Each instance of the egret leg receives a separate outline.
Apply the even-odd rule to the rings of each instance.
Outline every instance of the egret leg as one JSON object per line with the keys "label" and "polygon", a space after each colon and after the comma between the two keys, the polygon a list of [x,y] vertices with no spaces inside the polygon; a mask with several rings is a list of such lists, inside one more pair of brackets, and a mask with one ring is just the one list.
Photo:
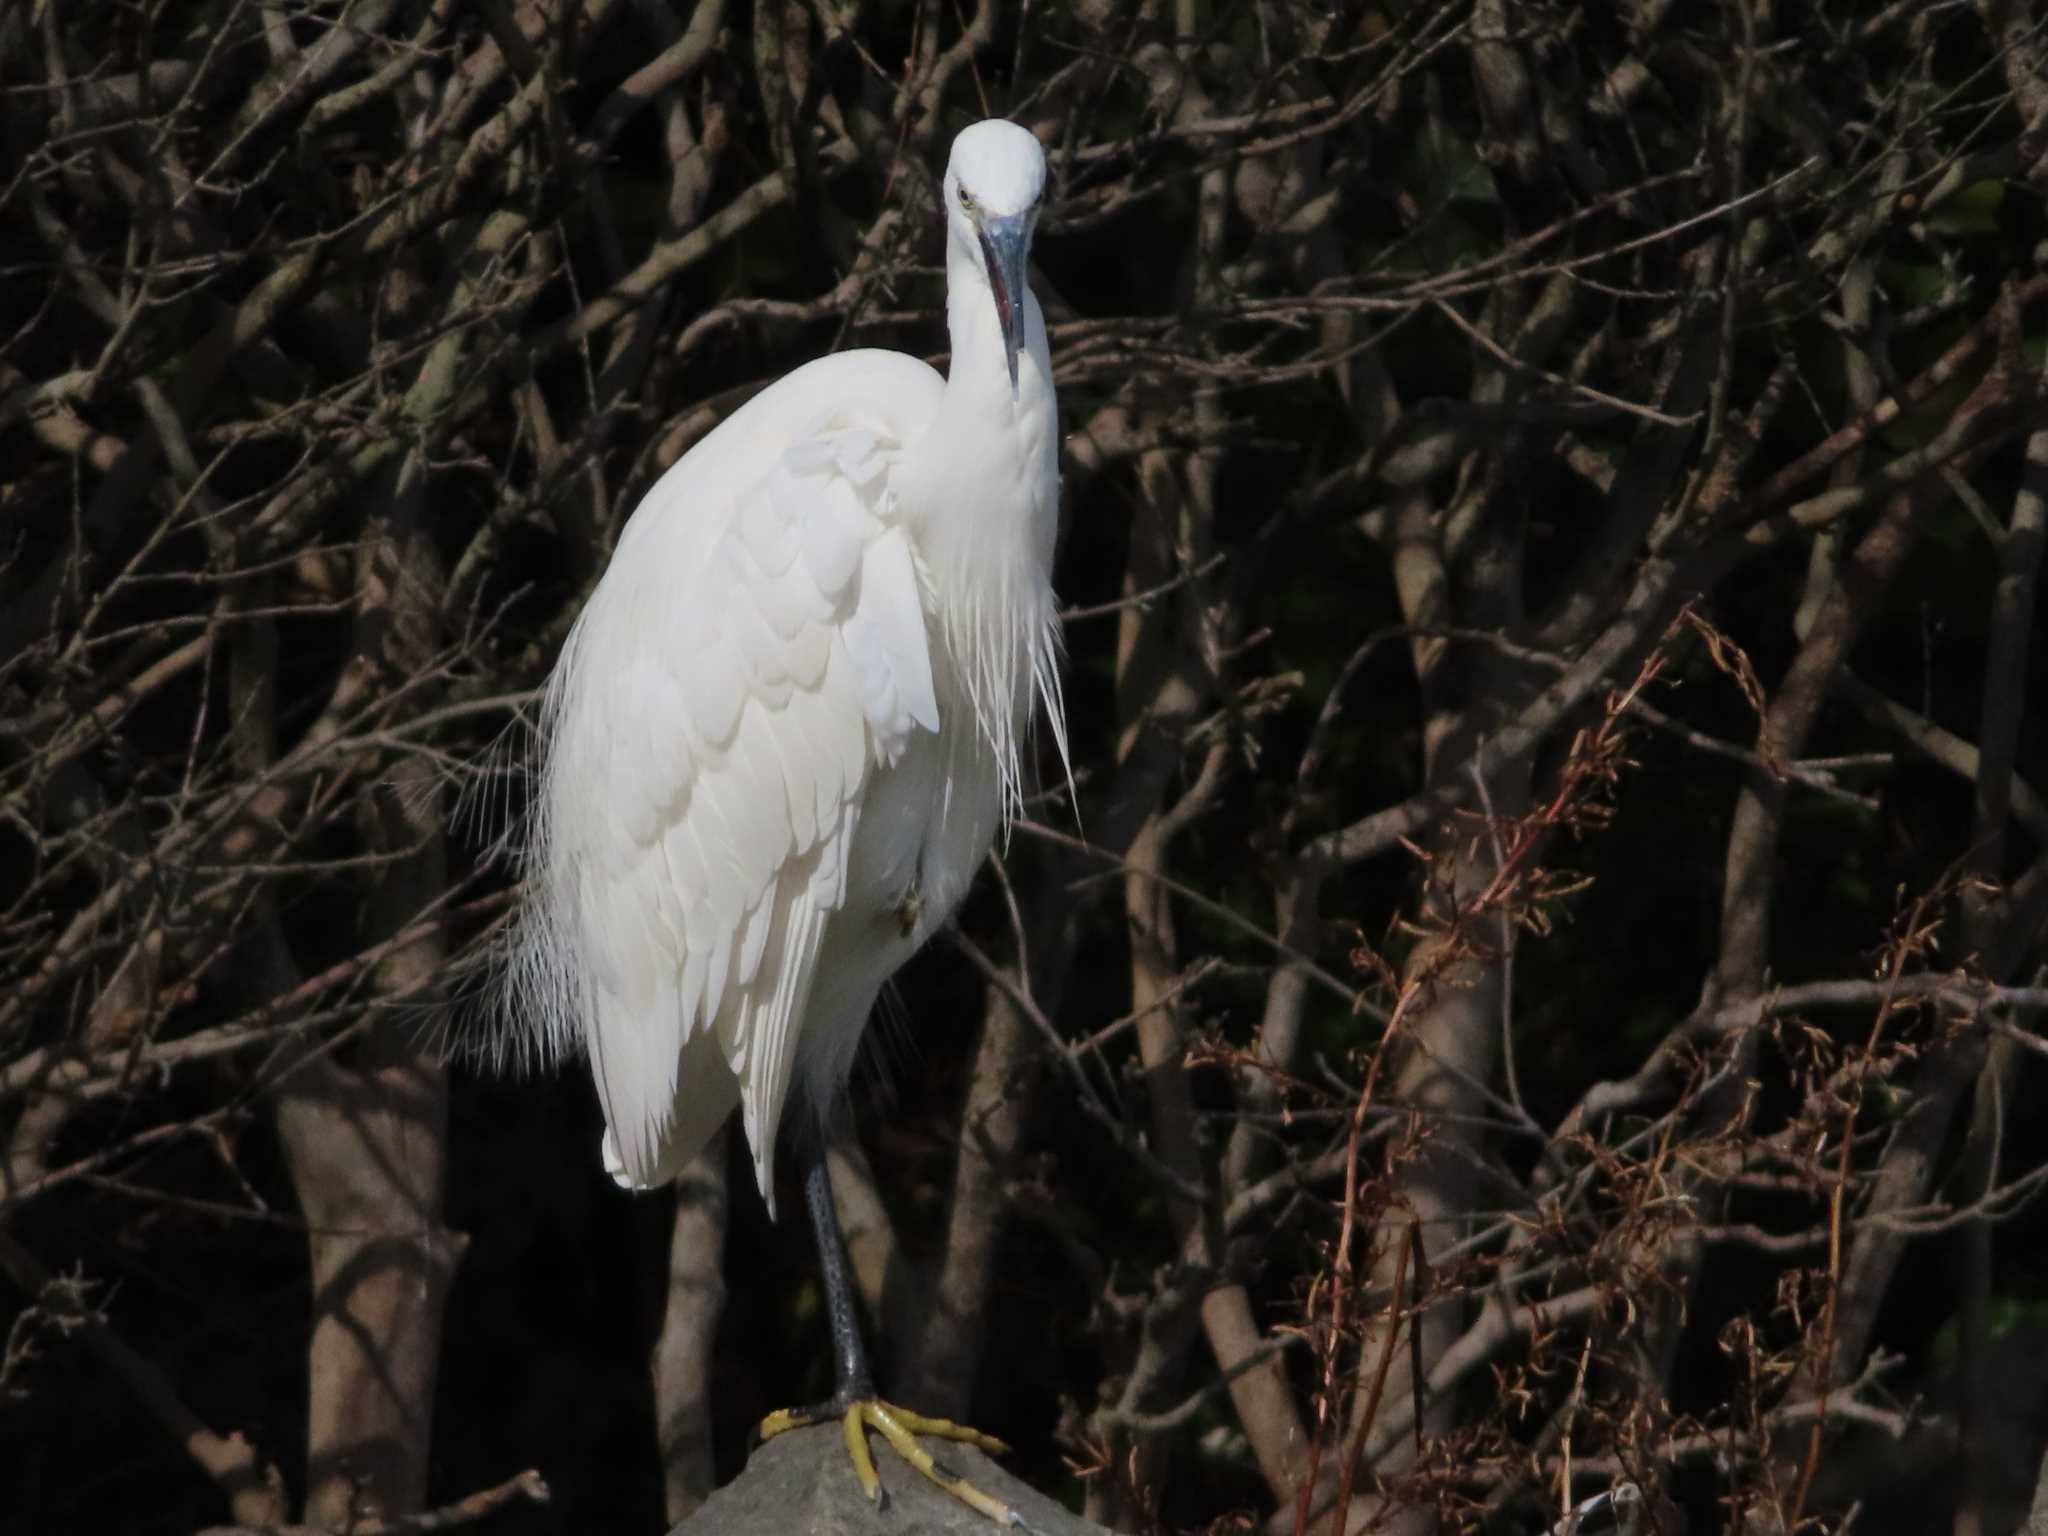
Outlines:
{"label": "egret leg", "polygon": [[917,1441],[920,1436],[964,1442],[996,1455],[1008,1451],[1003,1441],[952,1421],[919,1415],[881,1400],[876,1392],[859,1325],[849,1263],[842,1237],[823,1150],[808,1163],[803,1189],[820,1263],[834,1354],[836,1391],[828,1403],[773,1412],[758,1427],[763,1441],[787,1430],[839,1419],[857,1480],[868,1499],[879,1503],[884,1495],[868,1442],[869,1432],[878,1433],[916,1470],[940,1488],[1001,1525],[1030,1530],[1018,1512],[943,1466]]}

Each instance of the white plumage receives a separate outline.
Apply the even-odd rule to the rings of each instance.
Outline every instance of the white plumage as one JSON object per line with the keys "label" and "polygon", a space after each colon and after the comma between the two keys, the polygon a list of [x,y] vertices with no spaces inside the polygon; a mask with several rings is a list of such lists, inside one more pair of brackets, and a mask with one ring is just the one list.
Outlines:
{"label": "white plumage", "polygon": [[671,1179],[739,1105],[763,1196],[771,1201],[775,1137],[792,1087],[821,1112],[841,1093],[880,986],[953,910],[1021,793],[1021,747],[1037,694],[1065,753],[1049,575],[1057,512],[1056,408],[1043,317],[1022,276],[1046,166],[1027,130],[990,120],[958,136],[945,180],[950,378],[905,355],[869,350],[827,356],[798,369],[739,409],[660,478],[631,518],[550,679],[544,712],[541,770],[508,988],[514,1046],[549,1061],[587,1047],[608,1123],[606,1161],[622,1182],[643,1187]]}

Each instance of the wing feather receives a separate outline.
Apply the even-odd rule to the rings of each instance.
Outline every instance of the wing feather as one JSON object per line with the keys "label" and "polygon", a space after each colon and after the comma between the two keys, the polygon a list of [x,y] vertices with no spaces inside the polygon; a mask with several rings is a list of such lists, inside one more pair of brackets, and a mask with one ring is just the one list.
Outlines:
{"label": "wing feather", "polygon": [[802,1021],[814,974],[827,911],[815,898],[808,872],[799,865],[786,872],[773,893],[773,929],[761,987],[753,988],[737,1015],[733,1038],[727,1040],[727,1060],[739,1081],[741,1107],[758,1183],[773,1210],[773,1156],[775,1141],[797,1054]]}
{"label": "wing feather", "polygon": [[892,762],[915,727],[936,733],[939,721],[922,600],[913,551],[906,531],[896,526],[868,542],[864,551],[858,600],[844,630],[846,646],[861,688],[862,702],[881,761]]}
{"label": "wing feather", "polygon": [[849,855],[864,787],[876,764],[895,762],[912,732],[937,728],[926,609],[909,536],[890,522],[887,472],[896,439],[826,421],[777,454],[768,470],[720,495],[701,483],[650,493],[573,633],[549,693],[550,742],[533,873],[538,890],[520,942],[529,990],[567,1003],[581,1024],[608,1122],[606,1157],[623,1182],[642,1186],[672,1176],[738,1101],[764,1195],[772,1197],[773,1144],[800,1052],[804,1019],[827,921],[846,902]]}
{"label": "wing feather", "polygon": [[[721,625],[681,666],[678,675],[695,745],[700,752],[710,754],[728,746],[746,696],[746,679],[739,650]],[[714,600],[711,593],[700,589],[699,600]]]}
{"label": "wing feather", "polygon": [[772,751],[776,780],[782,788],[793,849],[808,849],[818,840],[819,816],[804,738],[792,711],[784,709],[765,712],[764,723]]}

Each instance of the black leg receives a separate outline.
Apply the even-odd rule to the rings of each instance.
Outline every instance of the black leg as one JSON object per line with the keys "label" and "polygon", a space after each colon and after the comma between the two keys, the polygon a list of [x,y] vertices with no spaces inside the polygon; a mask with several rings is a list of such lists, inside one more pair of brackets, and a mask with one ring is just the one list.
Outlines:
{"label": "black leg", "polygon": [[836,1389],[832,1401],[809,1408],[783,1409],[762,1420],[757,1432],[764,1441],[789,1430],[839,1419],[858,1484],[869,1499],[880,1504],[884,1494],[867,1439],[871,1431],[882,1436],[919,1474],[1002,1526],[1031,1531],[1016,1511],[938,1463],[916,1438],[921,1435],[971,1444],[998,1455],[1007,1449],[999,1440],[950,1421],[926,1418],[878,1400],[861,1336],[849,1264],[839,1224],[825,1156],[822,1148],[807,1164],[803,1188],[819,1259],[834,1350]]}
{"label": "black leg", "polygon": [[855,1402],[874,1399],[876,1395],[863,1344],[850,1271],[830,1182],[826,1154],[821,1146],[810,1162],[805,1175],[804,1191],[824,1283],[826,1305],[834,1349],[835,1377],[835,1403],[840,1411]]}

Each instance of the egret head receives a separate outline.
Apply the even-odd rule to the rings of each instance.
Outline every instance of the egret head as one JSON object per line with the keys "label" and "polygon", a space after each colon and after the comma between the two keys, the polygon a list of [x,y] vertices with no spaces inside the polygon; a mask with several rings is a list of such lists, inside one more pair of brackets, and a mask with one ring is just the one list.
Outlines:
{"label": "egret head", "polygon": [[949,239],[979,256],[978,267],[989,285],[1003,335],[1013,396],[1017,387],[1019,354],[1024,344],[1025,275],[1031,239],[1046,178],[1046,158],[1035,136],[1021,126],[999,119],[988,119],[966,128],[954,140],[945,181]]}

